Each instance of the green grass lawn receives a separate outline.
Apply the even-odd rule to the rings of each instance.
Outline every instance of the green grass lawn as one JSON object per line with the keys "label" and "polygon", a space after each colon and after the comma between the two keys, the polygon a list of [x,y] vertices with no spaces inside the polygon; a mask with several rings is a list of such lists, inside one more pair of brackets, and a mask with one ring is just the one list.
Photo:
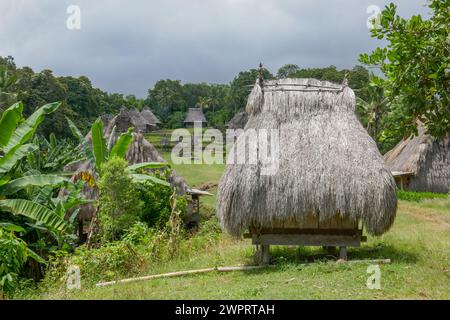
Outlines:
{"label": "green grass lawn", "polygon": [[203,185],[208,184],[212,186],[207,191],[213,194],[213,196],[202,196],[200,201],[201,203],[201,213],[208,213],[215,209],[216,196],[217,192],[217,185],[224,170],[225,166],[224,164],[186,164],[176,165],[171,161],[169,152],[161,152],[161,154],[171,165],[174,170],[181,176],[182,176],[191,187],[199,187]]}
{"label": "green grass lawn", "polygon": [[[332,257],[327,257],[320,248],[300,248],[272,247],[273,267],[262,270],[226,273],[213,273],[152,280],[126,284],[119,284],[102,288],[85,288],[80,291],[68,293],[52,293],[41,298],[96,299],[404,299],[450,299],[450,203],[446,200],[436,199],[422,203],[400,202],[397,219],[392,229],[381,237],[369,237],[367,242],[362,247],[349,250],[349,259],[369,259],[388,258],[393,261],[389,264],[380,264],[381,276],[381,290],[371,290],[366,287],[368,264],[344,264],[334,263]],[[254,264],[253,257],[254,250],[248,240],[234,240],[223,233],[217,246],[209,247],[188,258],[183,258],[160,265],[152,265],[144,274],[151,274],[218,266],[232,266],[244,264]]]}
{"label": "green grass lawn", "polygon": [[[367,271],[368,264],[335,263],[335,258],[325,254],[321,248],[305,247],[270,247],[274,265],[268,268],[243,272],[239,271],[227,273],[212,273],[151,280],[99,288],[87,286],[78,291],[65,292],[61,291],[50,292],[38,297],[48,299],[56,298],[79,299],[356,299],[450,299],[450,202],[446,199],[434,199],[418,202],[399,201],[397,217],[391,230],[379,238],[368,236],[368,241],[359,248],[349,248],[349,260],[390,258],[392,263],[379,265],[381,272],[381,290],[369,290],[365,284],[370,275]],[[220,266],[254,265],[254,249],[249,240],[233,239],[225,234],[220,234],[217,245],[209,245],[195,253],[167,262],[150,265],[141,273],[143,275]],[[194,187],[206,183],[217,183],[225,165],[173,165],[174,169]],[[202,197],[203,209],[214,210],[215,197]],[[168,152],[162,155],[170,161]],[[216,193],[216,187],[209,192]]]}

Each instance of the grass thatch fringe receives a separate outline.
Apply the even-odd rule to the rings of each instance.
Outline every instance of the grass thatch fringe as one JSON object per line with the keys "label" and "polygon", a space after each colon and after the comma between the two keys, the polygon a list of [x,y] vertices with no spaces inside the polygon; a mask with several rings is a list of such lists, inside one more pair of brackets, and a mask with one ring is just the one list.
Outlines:
{"label": "grass thatch fringe", "polygon": [[401,141],[391,150],[385,154],[384,158],[387,165],[392,172],[401,172],[413,174],[408,184],[404,186],[407,190],[426,192],[447,193],[450,185],[450,135],[448,134],[439,139],[433,137],[426,133],[425,127],[421,124],[419,124],[417,136],[409,137]]}
{"label": "grass thatch fringe", "polygon": [[231,235],[240,235],[251,225],[270,227],[285,222],[301,224],[306,216],[312,213],[318,215],[321,222],[330,219],[337,214],[348,217],[352,220],[361,219],[369,233],[378,235],[388,230],[394,221],[397,205],[395,181],[384,163],[375,143],[362,126],[355,115],[355,94],[350,88],[312,79],[285,79],[277,81],[280,86],[289,89],[289,84],[310,84],[315,86],[336,87],[339,91],[308,92],[288,91],[265,92],[263,87],[255,85],[248,99],[246,111],[250,115],[244,133],[237,139],[247,139],[251,129],[280,129],[280,145],[279,171],[274,175],[261,175],[261,165],[240,164],[228,165],[219,185],[217,204],[217,214],[222,225]]}

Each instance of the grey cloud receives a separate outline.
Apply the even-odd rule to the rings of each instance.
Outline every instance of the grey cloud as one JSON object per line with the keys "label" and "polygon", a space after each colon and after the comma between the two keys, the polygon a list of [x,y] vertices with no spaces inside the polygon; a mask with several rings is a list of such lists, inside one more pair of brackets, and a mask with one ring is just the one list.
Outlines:
{"label": "grey cloud", "polygon": [[[367,17],[366,8],[370,5],[384,6],[389,1],[361,0],[302,1],[282,0],[215,0],[121,1],[117,0],[101,1],[53,1],[1,0],[0,5],[0,55],[13,55],[19,66],[28,65],[37,71],[46,68],[52,69],[58,75],[87,75],[97,87],[113,92],[133,93],[141,97],[145,96],[148,88],[161,78],[179,79],[185,82],[204,82],[227,83],[240,71],[254,67],[261,61],[273,72],[286,63],[295,63],[305,67],[313,67],[335,65],[340,68],[356,65],[359,53],[368,51],[381,44],[376,40],[370,38],[366,25]],[[71,31],[66,28],[66,7],[71,4],[77,5],[81,8],[82,30]],[[426,14],[425,1],[395,0],[401,14],[407,16],[417,13]]]}

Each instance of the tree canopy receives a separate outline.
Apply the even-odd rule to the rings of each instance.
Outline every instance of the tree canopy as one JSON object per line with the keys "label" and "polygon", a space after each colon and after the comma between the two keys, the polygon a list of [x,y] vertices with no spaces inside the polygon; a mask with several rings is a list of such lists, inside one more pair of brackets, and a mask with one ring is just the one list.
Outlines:
{"label": "tree canopy", "polygon": [[383,48],[377,48],[369,54],[360,55],[360,61],[366,65],[380,69],[385,77],[373,77],[372,86],[379,86],[383,88],[385,96],[389,98],[391,106],[387,115],[388,125],[385,135],[401,134],[406,136],[417,132],[417,125],[419,121],[425,125],[429,133],[437,137],[442,136],[450,132],[450,88],[450,39],[449,35],[450,25],[450,16],[449,12],[450,0],[430,0],[427,4],[431,10],[431,15],[430,19],[424,19],[419,15],[415,15],[408,19],[403,18],[398,15],[396,5],[392,3],[385,7],[380,16],[379,23],[374,24],[371,34],[374,38],[387,40],[387,46]]}
{"label": "tree canopy", "polygon": [[[255,82],[260,70],[256,68],[240,72],[227,84],[193,83],[182,83],[178,80],[170,79],[162,79],[156,82],[154,86],[148,90],[148,96],[144,99],[140,99],[133,95],[126,95],[115,93],[109,93],[93,86],[89,78],[85,76],[76,77],[70,76],[55,77],[50,69],[35,73],[30,67],[17,68],[12,57],[0,58],[0,66],[7,71],[6,76],[11,78],[6,85],[0,88],[9,97],[8,102],[23,101],[26,108],[23,113],[28,116],[40,105],[55,101],[61,101],[61,106],[59,110],[45,119],[44,125],[39,128],[39,132],[47,136],[53,131],[57,136],[71,137],[70,129],[66,126],[65,115],[72,119],[77,127],[84,133],[88,131],[91,125],[99,116],[117,114],[122,106],[129,107],[135,107],[140,110],[145,106],[149,106],[162,122],[164,127],[173,128],[182,127],[187,109],[194,107],[201,107],[210,125],[220,128],[224,128],[228,121],[238,112],[244,110],[251,89]],[[343,79],[346,71],[337,69],[334,65],[324,68],[302,68],[294,64],[287,64],[278,70],[277,77],[310,77],[340,83]],[[358,96],[366,98],[369,79],[369,71],[363,67],[357,66],[349,71],[350,86],[357,91]],[[275,77],[269,70],[262,68],[262,75],[264,79],[271,79]]]}

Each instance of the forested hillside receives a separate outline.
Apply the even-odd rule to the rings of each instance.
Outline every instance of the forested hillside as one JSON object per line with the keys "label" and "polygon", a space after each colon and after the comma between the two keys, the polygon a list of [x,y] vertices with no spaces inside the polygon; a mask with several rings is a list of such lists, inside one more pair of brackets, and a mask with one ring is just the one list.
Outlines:
{"label": "forested hillside", "polygon": [[[71,136],[70,131],[65,124],[64,115],[74,120],[75,124],[85,133],[91,124],[97,117],[108,114],[113,115],[117,113],[121,106],[141,108],[148,105],[160,119],[166,128],[177,128],[182,126],[186,111],[190,107],[202,107],[211,126],[223,128],[233,115],[244,108],[249,93],[258,73],[258,69],[253,69],[239,72],[229,84],[189,83],[182,84],[180,80],[164,79],[157,81],[153,87],[149,88],[147,98],[140,99],[131,94],[127,95],[116,93],[109,93],[93,86],[89,78],[85,76],[75,77],[69,75],[56,77],[51,70],[34,71],[29,67],[18,68],[15,63],[14,57],[0,57],[0,66],[3,79],[0,83],[0,109],[4,109],[16,101],[22,101],[25,106],[24,115],[30,115],[39,106],[49,102],[62,101],[60,109],[46,119],[44,125],[40,127],[40,132],[47,137],[53,131],[56,136],[65,137]],[[322,68],[301,68],[294,64],[287,64],[279,69],[275,76],[268,70],[263,68],[263,75],[264,79],[291,77],[308,77],[340,83],[344,78],[345,70],[339,70],[333,66]],[[348,72],[350,85],[356,91],[359,97],[365,100],[369,97],[369,86],[370,76],[368,70],[361,66],[357,66]],[[360,112],[362,123],[367,126],[367,116],[364,112]]]}

